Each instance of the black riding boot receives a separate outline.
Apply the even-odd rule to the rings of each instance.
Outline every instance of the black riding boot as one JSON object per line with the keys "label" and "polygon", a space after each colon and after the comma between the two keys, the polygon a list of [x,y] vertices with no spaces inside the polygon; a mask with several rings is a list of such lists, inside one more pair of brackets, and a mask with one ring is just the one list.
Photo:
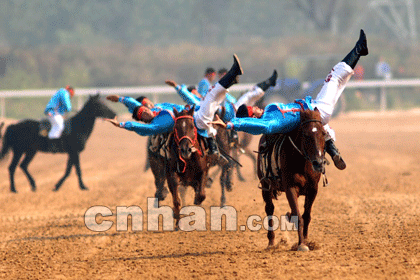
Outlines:
{"label": "black riding boot", "polygon": [[237,131],[231,130],[230,135],[230,146],[232,147],[237,143],[239,142],[238,135]]}
{"label": "black riding boot", "polygon": [[236,83],[238,83],[238,76],[243,74],[243,71],[238,58],[235,53],[233,56],[234,58],[234,62],[230,70],[220,79],[219,84],[223,86],[226,90],[227,89],[232,85]]}
{"label": "black riding boot", "polygon": [[326,141],[326,152],[330,155],[333,160],[335,165],[339,170],[343,170],[346,168],[346,164],[340,154],[332,139]]}
{"label": "black riding boot", "polygon": [[349,65],[352,69],[354,69],[360,57],[360,56],[364,56],[368,55],[368,51],[367,42],[366,36],[363,30],[362,31],[361,29],[359,38],[355,46],[349,53],[342,61]]}
{"label": "black riding boot", "polygon": [[264,92],[265,91],[271,86],[275,86],[276,84],[277,79],[278,75],[276,70],[274,70],[272,76],[266,80],[262,82],[257,84],[257,86],[261,88]]}
{"label": "black riding boot", "polygon": [[213,137],[208,137],[207,139],[206,137],[208,149],[208,155],[212,156],[213,157],[218,158],[219,156],[219,152],[218,147],[216,141]]}

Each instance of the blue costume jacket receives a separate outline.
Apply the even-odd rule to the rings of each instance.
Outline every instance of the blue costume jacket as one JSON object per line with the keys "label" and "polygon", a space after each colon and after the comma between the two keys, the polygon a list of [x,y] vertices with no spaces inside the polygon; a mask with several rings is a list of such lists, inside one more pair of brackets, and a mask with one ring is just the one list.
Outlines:
{"label": "blue costume jacket", "polygon": [[[182,111],[186,107],[181,105],[170,103],[157,103],[150,111],[157,112],[161,110],[168,110],[173,111],[174,106],[178,111]],[[119,102],[123,103],[128,109],[130,113],[133,113],[136,107],[143,106],[140,102],[139,102],[133,98],[129,97],[119,97]]]}
{"label": "blue costume jacket", "polygon": [[205,78],[199,82],[197,89],[198,93],[204,98],[210,88],[211,87],[211,83]]}
{"label": "blue costume jacket", "polygon": [[69,92],[65,89],[61,88],[53,95],[48,103],[44,112],[47,115],[58,115],[56,114],[62,115],[66,113],[66,112],[70,112],[72,107],[71,105],[70,96]]}
{"label": "blue costume jacket", "polygon": [[233,105],[237,102],[236,98],[235,98],[228,93],[226,93],[226,97],[223,103],[223,107],[224,106],[226,110],[223,120],[225,122],[231,121],[235,116],[236,112],[235,105]]}
{"label": "blue costume jacket", "polygon": [[120,123],[120,127],[124,128],[128,130],[133,131],[142,136],[147,136],[165,133],[172,131],[174,126],[174,121],[173,114],[167,110],[161,110],[153,119],[150,123],[144,124],[146,123],[140,123],[131,121],[125,122]]}
{"label": "blue costume jacket", "polygon": [[[173,111],[174,106],[178,112],[182,111],[186,107],[181,105],[169,103],[160,103],[155,105],[156,106],[150,110],[156,114],[156,115],[151,122],[147,124],[129,121],[130,122],[121,122],[119,126],[128,130],[133,131],[137,133],[142,136],[147,136],[151,135],[160,134],[172,131],[175,123]],[[128,109],[130,113],[133,113],[135,108],[143,105],[133,98],[129,97],[120,97],[119,102],[123,103]],[[203,130],[197,128],[197,132],[202,136],[207,138],[208,136],[207,131]]]}
{"label": "blue costume jacket", "polygon": [[[252,118],[248,117],[244,118],[234,118],[227,124],[227,128],[237,131],[243,131],[255,135],[262,134],[285,133],[289,132],[298,127],[300,120],[300,114],[301,106],[296,103],[283,104],[281,103],[273,103],[266,106],[263,114],[261,118]],[[309,96],[302,100],[296,100],[304,105],[304,108],[313,110],[311,103],[313,99]]]}

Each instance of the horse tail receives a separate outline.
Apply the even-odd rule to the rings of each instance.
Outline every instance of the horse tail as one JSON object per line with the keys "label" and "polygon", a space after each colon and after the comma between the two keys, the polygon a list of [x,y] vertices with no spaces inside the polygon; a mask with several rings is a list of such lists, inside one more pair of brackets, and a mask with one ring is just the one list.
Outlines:
{"label": "horse tail", "polygon": [[[3,143],[2,148],[0,152],[0,160],[4,159],[11,147],[12,139],[13,137],[12,126],[8,126],[10,127],[7,127],[6,131],[3,137]],[[0,138],[1,136],[1,131],[0,133]]]}

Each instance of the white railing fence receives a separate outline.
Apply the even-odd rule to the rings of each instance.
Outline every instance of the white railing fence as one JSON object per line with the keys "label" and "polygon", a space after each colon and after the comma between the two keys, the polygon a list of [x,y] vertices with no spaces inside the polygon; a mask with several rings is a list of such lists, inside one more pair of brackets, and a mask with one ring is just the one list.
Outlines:
{"label": "white railing fence", "polygon": [[[79,98],[76,99],[78,110],[82,105],[82,96],[91,95],[99,92],[105,95],[115,94],[120,95],[144,95],[151,96],[153,102],[157,102],[159,95],[176,94],[176,92],[172,87],[166,86],[145,86],[141,87],[89,88],[76,88],[76,94]],[[397,80],[376,80],[354,81],[349,81],[346,88],[357,88],[361,89],[368,88],[370,89],[375,88],[380,89],[380,110],[384,112],[387,108],[386,99],[386,88],[416,87],[420,87],[420,79],[399,79]],[[36,89],[34,90],[6,90],[0,91],[0,118],[6,118],[6,99],[12,97],[39,97],[52,96],[58,89]],[[238,92],[250,89],[255,84],[235,84],[230,89],[231,92]]]}

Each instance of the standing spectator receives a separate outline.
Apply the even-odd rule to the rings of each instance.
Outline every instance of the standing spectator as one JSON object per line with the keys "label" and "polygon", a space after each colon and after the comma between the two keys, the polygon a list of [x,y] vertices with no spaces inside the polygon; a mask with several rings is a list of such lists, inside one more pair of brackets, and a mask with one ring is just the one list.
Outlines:
{"label": "standing spectator", "polygon": [[204,98],[210,88],[212,84],[211,83],[215,80],[216,76],[216,72],[214,68],[213,68],[210,67],[205,70],[204,78],[199,82],[197,90],[200,98]]}
{"label": "standing spectator", "polygon": [[381,56],[379,59],[378,63],[376,65],[376,75],[379,79],[380,78],[388,80],[392,78],[392,74],[390,66],[387,62],[386,63],[384,57]]}

